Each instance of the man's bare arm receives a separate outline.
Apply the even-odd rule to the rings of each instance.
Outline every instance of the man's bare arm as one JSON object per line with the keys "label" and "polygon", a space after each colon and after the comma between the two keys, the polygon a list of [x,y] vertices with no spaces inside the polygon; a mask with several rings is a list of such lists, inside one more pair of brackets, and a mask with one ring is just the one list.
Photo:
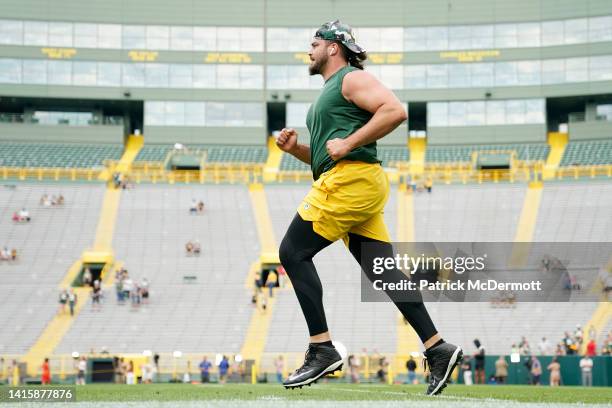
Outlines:
{"label": "man's bare arm", "polygon": [[291,154],[301,161],[307,164],[311,164],[311,152],[310,147],[303,144],[297,144],[295,148],[289,153]]}
{"label": "man's bare arm", "polygon": [[356,148],[373,142],[387,135],[408,118],[404,107],[393,93],[369,73],[362,71],[353,71],[345,76],[342,88],[342,93],[345,98],[359,107],[373,114],[372,118],[361,128],[345,139],[334,139],[327,142],[327,149],[332,159],[338,160]]}
{"label": "man's bare arm", "polygon": [[301,161],[307,164],[311,164],[310,147],[303,144],[299,144],[297,141],[298,134],[294,129],[290,128],[285,128],[281,130],[281,131],[276,141],[277,146],[282,150],[286,152],[291,154]]}

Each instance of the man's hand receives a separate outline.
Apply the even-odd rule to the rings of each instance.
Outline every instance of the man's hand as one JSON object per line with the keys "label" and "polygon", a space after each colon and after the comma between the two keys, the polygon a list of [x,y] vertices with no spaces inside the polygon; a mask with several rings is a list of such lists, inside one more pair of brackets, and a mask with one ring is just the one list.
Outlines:
{"label": "man's hand", "polygon": [[336,138],[329,140],[326,144],[326,148],[327,152],[332,159],[332,160],[337,161],[346,156],[351,151],[351,147],[346,139]]}
{"label": "man's hand", "polygon": [[297,145],[297,141],[298,135],[296,131],[292,128],[283,128],[280,133],[276,141],[277,146],[284,152],[290,153],[294,150]]}

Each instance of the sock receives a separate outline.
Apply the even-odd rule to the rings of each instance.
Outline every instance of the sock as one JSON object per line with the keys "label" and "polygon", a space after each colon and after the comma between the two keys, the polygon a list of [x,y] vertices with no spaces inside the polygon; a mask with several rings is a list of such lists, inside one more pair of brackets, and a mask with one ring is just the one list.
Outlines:
{"label": "sock", "polygon": [[443,339],[438,340],[435,344],[434,344],[425,350],[429,350],[434,348],[440,345],[445,343]]}
{"label": "sock", "polygon": [[334,347],[332,343],[332,341],[324,341],[326,342],[313,343],[309,343],[314,345],[321,346]]}

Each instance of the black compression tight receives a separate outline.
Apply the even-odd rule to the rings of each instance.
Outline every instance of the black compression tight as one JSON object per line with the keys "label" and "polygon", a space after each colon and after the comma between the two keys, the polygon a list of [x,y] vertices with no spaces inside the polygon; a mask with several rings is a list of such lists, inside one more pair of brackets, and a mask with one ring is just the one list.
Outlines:
{"label": "black compression tight", "polygon": [[[333,243],[313,231],[312,222],[303,220],[297,213],[280,245],[280,260],[291,281],[307,323],[311,337],[328,331],[322,299],[323,289],[315,267],[312,260],[317,253]],[[396,306],[411,325],[423,343],[437,333],[436,329],[419,295],[410,302],[394,302]],[[349,234],[349,250],[358,263],[362,263],[362,244],[367,243],[374,247],[372,251],[368,251],[368,256],[385,257],[393,257],[393,250],[391,244],[354,234]],[[385,282],[400,281],[407,278],[398,270],[385,270]],[[362,268],[368,278],[372,281],[377,276],[372,271],[373,263],[364,260]]]}

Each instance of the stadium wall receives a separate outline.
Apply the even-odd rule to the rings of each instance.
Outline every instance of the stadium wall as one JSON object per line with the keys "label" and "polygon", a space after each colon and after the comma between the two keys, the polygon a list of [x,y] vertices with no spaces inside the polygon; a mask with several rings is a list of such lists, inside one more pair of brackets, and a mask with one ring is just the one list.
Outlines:
{"label": "stadium wall", "polygon": [[237,127],[227,127],[223,128],[215,127],[179,127],[157,126],[147,126],[145,134],[145,143],[161,143],[165,144],[178,142],[186,144],[211,144],[242,145],[257,145],[264,146],[266,143],[266,135],[265,129],[261,128]]}
{"label": "stadium wall", "polygon": [[57,143],[100,143],[123,144],[124,138],[124,129],[123,125],[115,126],[111,125],[89,126],[73,126],[29,124],[20,124],[0,123],[0,141],[34,142]]}
{"label": "stadium wall", "polygon": [[[581,385],[581,371],[579,363],[582,356],[576,355],[572,356],[556,356],[561,366],[561,385]],[[612,358],[609,356],[592,356],[593,364],[593,386],[612,386]],[[505,360],[509,363],[508,370],[507,384],[528,384],[529,373],[525,364],[527,356],[521,356],[521,361],[518,363],[510,363],[507,355]],[[550,381],[550,372],[546,369],[552,360],[553,356],[537,356],[542,366],[541,384],[548,385]],[[495,363],[499,356],[493,355],[488,355],[485,359],[485,372],[487,381],[495,372]],[[463,376],[459,374],[458,383],[463,384]]]}
{"label": "stadium wall", "polygon": [[496,126],[476,126],[454,127],[429,127],[427,132],[428,144],[434,145],[439,144],[472,144],[517,143],[546,142],[546,125],[542,124],[536,125]]}
{"label": "stadium wall", "polygon": [[569,132],[572,141],[577,140],[610,139],[612,134],[612,122],[606,121],[587,121],[583,122],[569,122]]}
{"label": "stadium wall", "polygon": [[65,0],[60,5],[50,0],[23,0],[19,2],[0,0],[0,8],[5,18],[46,19],[70,21],[115,21],[123,23],[221,25],[264,26],[264,17],[268,26],[291,26],[318,25],[325,21],[340,17],[355,26],[432,25],[519,21],[533,21],[535,16],[540,19],[559,19],[599,15],[612,12],[612,4],[605,0],[517,0],[510,2],[503,0],[463,0],[423,2],[419,0],[378,0],[374,9],[370,0],[312,0],[307,2],[279,0],[233,0],[231,8],[224,0],[209,0],[205,2],[194,2],[190,0],[177,0],[169,3],[159,0],[110,0],[103,2],[84,2],[77,0]]}

